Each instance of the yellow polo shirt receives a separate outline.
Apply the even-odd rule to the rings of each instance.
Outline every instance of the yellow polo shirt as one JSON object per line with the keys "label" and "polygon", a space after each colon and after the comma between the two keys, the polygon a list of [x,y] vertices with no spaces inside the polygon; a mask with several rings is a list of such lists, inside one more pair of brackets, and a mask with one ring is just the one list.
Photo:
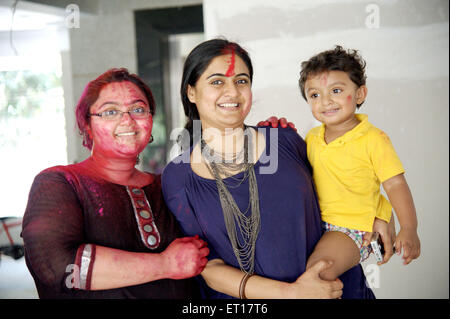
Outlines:
{"label": "yellow polo shirt", "polygon": [[378,217],[388,222],[391,216],[392,207],[388,200],[380,193],[380,184],[390,178],[405,172],[388,136],[382,131],[369,123],[367,115],[363,114],[355,114],[360,122],[355,128],[330,143],[326,144],[324,137],[325,128],[323,124],[310,130],[306,137],[308,158],[313,168],[313,176],[317,191],[323,221],[339,226],[364,231],[372,231],[374,218]]}

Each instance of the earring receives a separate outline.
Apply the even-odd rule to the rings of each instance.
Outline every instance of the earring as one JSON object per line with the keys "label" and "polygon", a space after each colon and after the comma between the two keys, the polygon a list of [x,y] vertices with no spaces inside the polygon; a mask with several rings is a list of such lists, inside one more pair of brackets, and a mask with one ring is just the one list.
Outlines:
{"label": "earring", "polygon": [[149,144],[153,142],[154,140],[153,135],[151,135],[151,137],[148,143]]}
{"label": "earring", "polygon": [[94,143],[94,141],[92,141],[91,152],[91,157],[93,155]]}

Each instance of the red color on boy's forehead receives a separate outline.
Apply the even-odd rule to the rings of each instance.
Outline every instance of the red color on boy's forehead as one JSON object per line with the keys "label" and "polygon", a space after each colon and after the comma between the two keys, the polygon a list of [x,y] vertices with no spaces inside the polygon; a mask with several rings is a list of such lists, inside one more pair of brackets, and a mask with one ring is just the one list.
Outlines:
{"label": "red color on boy's forehead", "polygon": [[321,84],[322,86],[326,86],[327,84],[327,74],[323,74],[321,78]]}

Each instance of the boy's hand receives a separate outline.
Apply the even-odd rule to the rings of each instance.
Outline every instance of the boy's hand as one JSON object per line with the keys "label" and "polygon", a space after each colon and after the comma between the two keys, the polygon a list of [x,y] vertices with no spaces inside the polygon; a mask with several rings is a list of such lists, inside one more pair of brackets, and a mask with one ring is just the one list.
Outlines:
{"label": "boy's hand", "polygon": [[[395,222],[392,214],[391,220],[389,224],[385,221],[376,217],[373,226],[373,232],[377,232],[379,233],[382,240],[385,252],[382,263],[381,261],[376,264],[381,265],[387,263],[392,256],[394,252],[393,246],[395,241]],[[372,236],[372,232],[366,232],[363,239],[364,241],[364,246],[369,246],[371,237]]]}
{"label": "boy's hand", "polygon": [[406,265],[410,263],[414,259],[418,258],[420,255],[420,242],[419,238],[415,229],[401,228],[400,232],[399,232],[395,243],[396,251],[397,255],[401,255],[403,249],[403,264]]}

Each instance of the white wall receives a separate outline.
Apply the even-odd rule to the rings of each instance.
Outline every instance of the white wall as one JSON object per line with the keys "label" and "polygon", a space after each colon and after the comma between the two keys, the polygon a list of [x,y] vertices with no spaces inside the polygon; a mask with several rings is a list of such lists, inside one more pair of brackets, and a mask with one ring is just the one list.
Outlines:
{"label": "white wall", "polygon": [[[406,169],[406,176],[414,197],[419,221],[419,234],[422,245],[421,258],[404,267],[399,257],[394,256],[388,264],[376,269],[380,272],[379,287],[373,289],[378,298],[449,298],[449,284],[448,243],[449,181],[448,177],[449,143],[449,96],[448,91],[449,27],[448,0],[422,1],[418,0],[376,1],[354,0],[285,0],[281,1],[263,0],[232,0],[226,1],[204,0],[205,39],[223,35],[229,39],[238,42],[250,52],[255,71],[253,86],[254,104],[247,123],[254,124],[272,115],[283,116],[294,123],[303,137],[310,128],[317,125],[310,112],[309,107],[301,96],[297,86],[301,62],[321,51],[332,48],[336,44],[360,50],[367,63],[367,68],[369,95],[360,112],[368,114],[371,122],[386,132],[391,138]],[[373,260],[371,259],[363,265],[368,275],[374,275]],[[376,9],[380,14],[376,20]]]}

